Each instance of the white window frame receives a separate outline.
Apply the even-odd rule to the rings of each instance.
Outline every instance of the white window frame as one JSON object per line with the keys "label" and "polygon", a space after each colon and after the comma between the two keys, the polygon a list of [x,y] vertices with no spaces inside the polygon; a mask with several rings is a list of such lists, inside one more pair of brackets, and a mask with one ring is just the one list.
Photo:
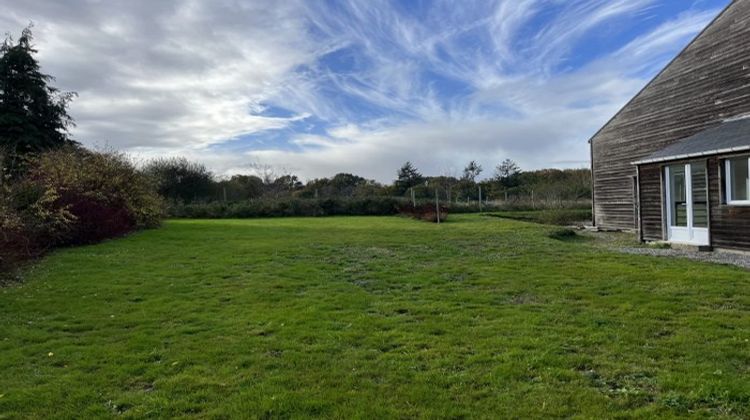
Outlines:
{"label": "white window frame", "polygon": [[[725,186],[726,204],[731,205],[750,205],[750,192],[748,190],[748,200],[734,200],[732,196],[733,187],[733,183],[731,167],[731,160],[745,157],[748,161],[748,167],[750,171],[750,156],[739,156],[737,157],[729,157],[724,160],[725,165]],[[750,181],[748,182],[748,189],[750,190]]]}

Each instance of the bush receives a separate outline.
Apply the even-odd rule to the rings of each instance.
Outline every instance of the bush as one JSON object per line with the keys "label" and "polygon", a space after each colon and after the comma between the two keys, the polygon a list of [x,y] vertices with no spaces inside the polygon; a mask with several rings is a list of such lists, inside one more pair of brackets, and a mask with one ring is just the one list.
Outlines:
{"label": "bush", "polygon": [[162,197],[169,200],[178,200],[184,202],[197,201],[215,197],[216,192],[212,173],[202,164],[191,162],[184,158],[160,158],[147,162],[142,171],[149,176],[156,186],[157,190]]}
{"label": "bush", "polygon": [[158,226],[164,214],[164,205],[148,178],[137,170],[124,155],[112,152],[98,153],[74,147],[69,147],[42,154],[30,160],[29,169],[21,179],[3,187],[0,193],[0,266],[7,267],[23,259],[35,257],[52,247],[59,246],[91,243],[126,234],[134,230]]}
{"label": "bush", "polygon": [[65,148],[43,154],[32,162],[32,167],[26,177],[27,181],[44,190],[51,191],[57,196],[53,204],[53,208],[66,209],[76,220],[71,226],[68,234],[61,244],[76,244],[96,242],[108,238],[120,236],[133,230],[158,226],[164,213],[163,203],[155,191],[154,186],[147,177],[137,171],[130,161],[122,154],[114,152],[99,153],[87,151],[79,148]]}
{"label": "bush", "polygon": [[415,206],[411,204],[407,204],[400,206],[398,210],[400,214],[412,217],[416,219],[432,222],[445,221],[448,215],[448,208],[444,206],[440,206],[439,213],[439,220],[436,205],[434,204],[427,203],[425,204],[420,204]]}
{"label": "bush", "polygon": [[76,219],[66,208],[55,205],[60,196],[55,190],[43,188],[25,179],[14,184],[4,186],[0,192],[0,273],[9,273],[10,269],[21,261],[38,256],[52,246],[61,241],[66,236]]}

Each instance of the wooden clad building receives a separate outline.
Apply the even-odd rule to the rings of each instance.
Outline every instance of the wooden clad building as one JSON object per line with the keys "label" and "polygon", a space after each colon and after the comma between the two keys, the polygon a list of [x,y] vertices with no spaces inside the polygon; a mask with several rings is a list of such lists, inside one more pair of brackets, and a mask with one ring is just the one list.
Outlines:
{"label": "wooden clad building", "polygon": [[592,165],[594,224],[602,228],[637,231],[642,240],[663,240],[700,246],[750,250],[750,180],[748,175],[750,162],[750,6],[750,0],[734,0],[715,20],[590,140]]}

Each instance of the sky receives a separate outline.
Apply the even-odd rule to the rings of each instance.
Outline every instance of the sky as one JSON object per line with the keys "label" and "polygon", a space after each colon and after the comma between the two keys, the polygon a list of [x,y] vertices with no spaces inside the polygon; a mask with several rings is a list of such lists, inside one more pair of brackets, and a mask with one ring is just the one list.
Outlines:
{"label": "sky", "polygon": [[588,167],[588,139],[706,26],[730,0],[391,0],[47,0],[0,0],[0,29],[16,36],[32,21],[38,55],[43,71],[56,77],[55,87],[79,93],[68,111],[77,123],[71,135],[87,147],[123,150],[141,162],[155,157],[182,156],[204,163],[220,177],[264,167],[296,174],[305,180],[348,172],[385,182],[392,182],[399,166],[409,159],[426,175],[458,175],[467,162],[474,159],[486,168],[483,176],[491,176],[494,167],[506,157],[515,160],[523,169]]}

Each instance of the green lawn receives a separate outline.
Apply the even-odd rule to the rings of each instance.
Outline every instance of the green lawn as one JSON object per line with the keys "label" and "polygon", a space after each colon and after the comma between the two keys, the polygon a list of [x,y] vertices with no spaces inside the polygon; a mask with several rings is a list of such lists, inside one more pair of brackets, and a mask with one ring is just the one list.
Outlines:
{"label": "green lawn", "polygon": [[0,418],[125,416],[274,417],[544,417],[582,414],[586,417],[717,416],[750,417],[750,273],[741,269],[688,261],[617,254],[595,246],[590,239],[555,240],[546,236],[554,227],[475,215],[452,215],[449,223],[437,225],[394,217],[171,221],[163,228],[94,246],[57,251],[27,272],[25,283],[0,289]]}

